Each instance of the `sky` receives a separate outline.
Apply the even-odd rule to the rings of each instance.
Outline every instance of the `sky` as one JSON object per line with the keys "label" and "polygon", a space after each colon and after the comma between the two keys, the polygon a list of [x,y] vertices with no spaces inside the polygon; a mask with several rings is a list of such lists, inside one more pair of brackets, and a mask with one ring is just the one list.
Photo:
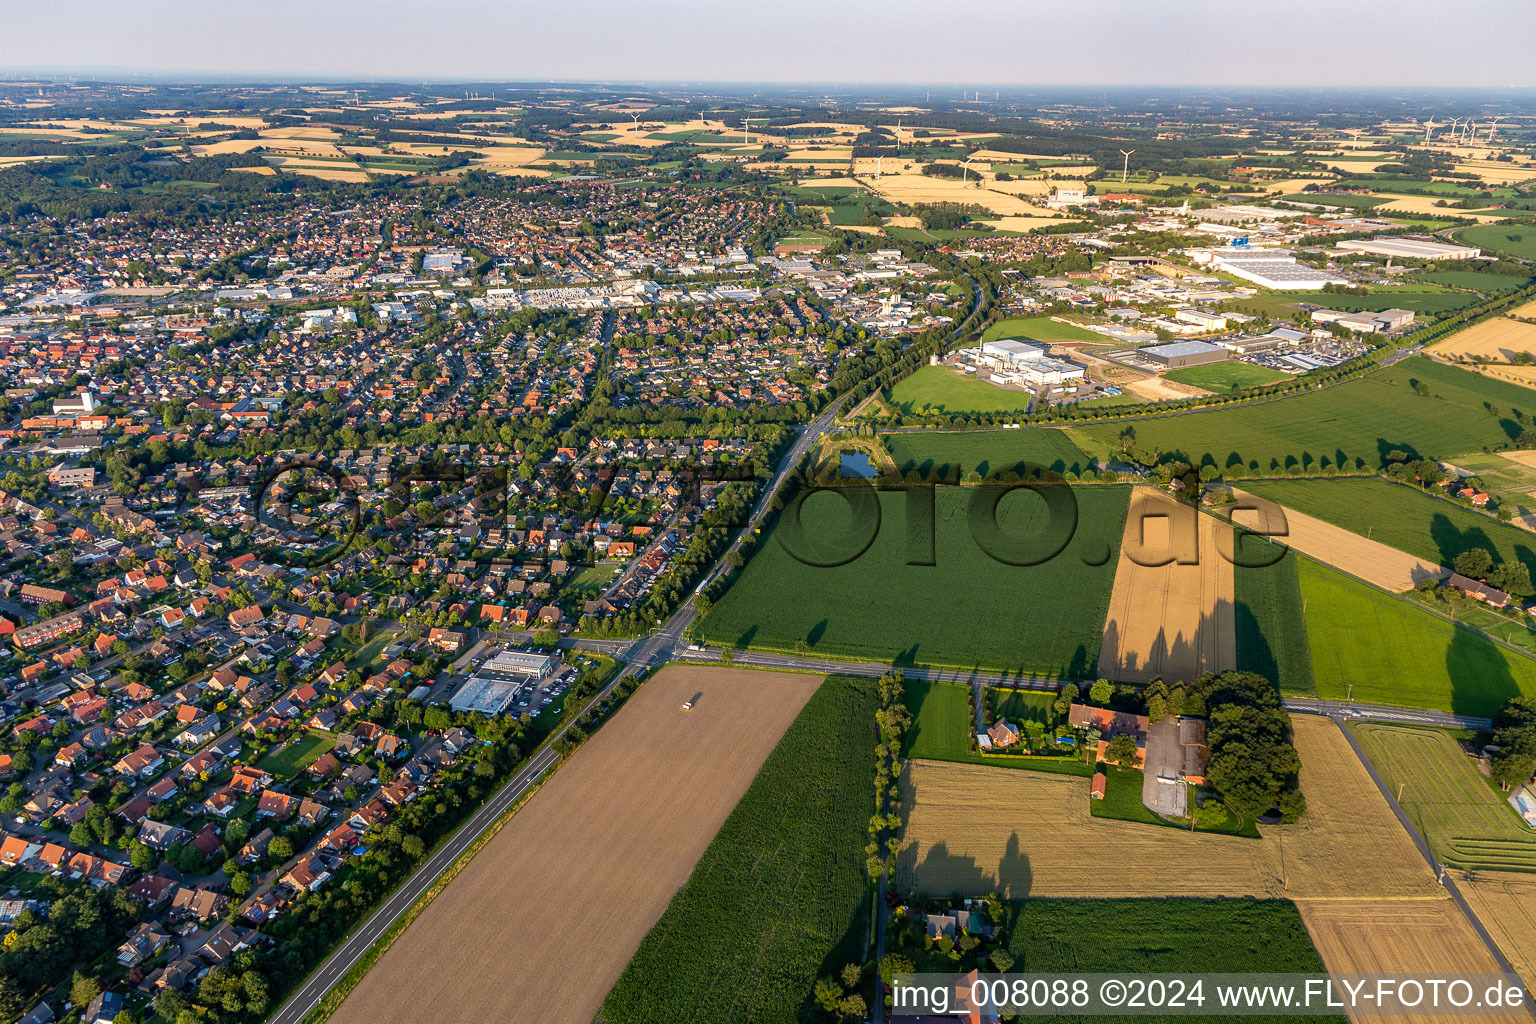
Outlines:
{"label": "sky", "polygon": [[353,0],[272,0],[235,4],[206,0],[74,0],[64,4],[9,4],[0,21],[0,74],[37,69],[125,69],[173,76],[179,72],[240,76],[413,80],[928,83],[985,86],[1016,84],[1163,84],[1307,87],[1390,86],[1536,87],[1536,4],[1529,0],[1275,0],[1253,5],[1221,0],[779,0],[770,3],[729,0]]}

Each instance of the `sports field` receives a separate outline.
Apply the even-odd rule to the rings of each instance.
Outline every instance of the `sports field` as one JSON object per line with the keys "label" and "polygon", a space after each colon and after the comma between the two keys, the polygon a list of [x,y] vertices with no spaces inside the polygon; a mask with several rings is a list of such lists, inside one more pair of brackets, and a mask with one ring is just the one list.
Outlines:
{"label": "sports field", "polygon": [[598,1019],[606,1024],[653,1021],[705,1023],[747,1020],[796,1024],[825,961],[841,964],[863,960],[870,902],[862,856],[873,799],[869,781],[874,762],[877,696],[874,680],[833,677],[821,685],[783,736],[676,896],[645,939],[604,1003]]}
{"label": "sports field", "polygon": [[1536,661],[1509,651],[1481,634],[1453,624],[1404,599],[1397,598],[1306,558],[1297,563],[1317,695],[1325,699],[1342,699],[1485,716],[1494,714],[1510,697],[1520,694],[1536,695]]}
{"label": "sports field", "polygon": [[964,764],[912,760],[903,776],[904,806],[910,808],[897,863],[897,885],[920,893],[978,895],[996,891],[1010,898],[1079,896],[1087,883],[1103,898],[1229,896],[1410,899],[1441,898],[1443,891],[1335,724],[1321,717],[1300,715],[1291,718],[1309,810],[1299,822],[1284,827],[1283,865],[1277,830],[1261,825],[1259,840],[1092,817],[1089,807],[1089,780]]}
{"label": "sports field", "polygon": [[[549,780],[399,937],[331,1018],[337,1024],[414,1024],[425,1019],[454,1024],[499,1019],[589,1024],[611,986],[749,786],[770,751],[823,680],[818,676],[672,666],[653,678]],[[554,956],[508,955],[528,942],[530,913],[540,907],[559,907],[558,928],[582,938]],[[680,704],[701,693],[692,711],[680,711]]]}
{"label": "sports field", "polygon": [[1003,387],[983,381],[949,366],[922,366],[891,388],[891,402],[908,416],[929,411],[951,414],[965,413],[1026,412],[1033,398],[1031,391]]}
{"label": "sports field", "polygon": [[1048,317],[1006,318],[989,326],[983,333],[983,341],[990,341],[1000,338],[1021,338],[1039,341],[1060,342],[1082,341],[1103,343],[1107,338],[1084,328]]}
{"label": "sports field", "polygon": [[1536,831],[1524,825],[1512,807],[1477,770],[1473,762],[1450,736],[1439,730],[1375,723],[1359,723],[1350,727],[1393,793],[1402,787],[1401,805],[1427,838],[1437,857],[1448,865],[1466,870],[1536,871]]}
{"label": "sports field", "polygon": [[[1062,552],[1036,565],[1007,564],[990,555],[972,534],[972,504],[987,497],[984,489],[940,486],[935,489],[932,558],[924,529],[910,543],[909,495],[903,491],[878,493],[878,523],[862,518],[856,531],[849,505],[836,493],[816,493],[803,504],[799,537],[783,512],[739,578],[703,621],[700,633],[711,644],[836,655],[856,658],[1083,678],[1093,673],[1130,488],[1101,486],[1075,488],[1077,527]],[[1030,553],[1006,550],[1013,542],[1045,538],[1045,504],[1036,494],[1015,490],[997,504],[998,537],[980,534],[991,549],[1017,563]],[[790,550],[824,563],[856,552],[859,545],[837,545],[837,538],[875,535],[864,554],[836,567],[808,564]]]}
{"label": "sports field", "polygon": [[1024,428],[1007,431],[939,432],[931,431],[890,433],[882,436],[896,466],[903,474],[915,471],[925,479],[958,479],[973,471],[986,478],[1012,471],[1023,473],[1026,467],[1054,470],[1059,473],[1080,472],[1090,466],[1091,460],[1063,430],[1051,428]]}
{"label": "sports field", "polygon": [[[1323,389],[1238,408],[1068,428],[1069,437],[1090,453],[1112,452],[1121,434],[1130,428],[1138,445],[1178,454],[1197,465],[1212,464],[1226,471],[1283,471],[1293,466],[1316,470],[1330,466],[1374,470],[1393,449],[1429,457],[1447,457],[1511,443],[1536,415],[1536,392],[1415,356],[1383,369]],[[1415,393],[1414,382],[1421,382],[1429,394]]]}
{"label": "sports field", "polygon": [[1297,511],[1437,565],[1449,566],[1458,554],[1474,549],[1486,549],[1496,562],[1519,561],[1530,567],[1536,576],[1536,535],[1408,485],[1376,477],[1368,478],[1251,481],[1243,484],[1243,489]]}
{"label": "sports field", "polygon": [[1256,567],[1239,564],[1234,567],[1234,620],[1237,666],[1240,670],[1255,672],[1273,680],[1284,693],[1308,695],[1316,693],[1297,573],[1297,555],[1288,553],[1272,566]]}
{"label": "sports field", "polygon": [[1288,379],[1293,375],[1258,365],[1237,361],[1229,361],[1223,363],[1179,368],[1163,374],[1164,378],[1210,391],[1221,393],[1269,384]]}

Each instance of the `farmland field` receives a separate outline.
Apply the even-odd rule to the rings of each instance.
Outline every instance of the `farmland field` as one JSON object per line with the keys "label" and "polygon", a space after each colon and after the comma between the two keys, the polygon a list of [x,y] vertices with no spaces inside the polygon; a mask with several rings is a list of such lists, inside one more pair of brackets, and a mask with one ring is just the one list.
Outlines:
{"label": "farmland field", "polygon": [[1026,338],[1040,341],[1057,342],[1074,341],[1105,342],[1105,337],[1075,325],[1058,321],[1048,317],[1027,317],[1006,319],[993,324],[987,328],[983,335],[983,341],[991,341],[1000,338]]}
{"label": "farmland field", "polygon": [[[849,505],[834,493],[812,494],[801,509],[801,542],[794,542],[789,510],[779,517],[738,579],[702,622],[700,632],[711,644],[816,653],[910,664],[974,667],[1074,678],[1088,677],[1096,662],[1129,488],[1096,486],[1076,488],[1077,528],[1065,550],[1037,565],[1004,564],[983,550],[971,533],[970,506],[988,493],[985,489],[939,486],[935,492],[932,558],[925,542],[908,549],[908,502],[923,491],[878,493],[879,516],[869,548],[850,562],[833,567],[810,565],[791,554],[789,546],[833,554],[827,540],[849,536],[853,526]],[[1041,539],[1046,505],[1038,495],[1015,490],[997,505],[997,522],[1005,538]]]}
{"label": "farmland field", "polygon": [[1536,259],[1536,230],[1531,230],[1521,224],[1505,225],[1480,225],[1461,229],[1454,233],[1456,241],[1464,244],[1507,253],[1527,259]]}
{"label": "farmland field", "polygon": [[1407,309],[1424,316],[1434,316],[1468,307],[1480,301],[1476,295],[1434,287],[1382,287],[1367,295],[1353,295],[1338,293],[1324,295],[1318,292],[1278,291],[1235,299],[1221,307],[1257,313],[1280,319],[1288,318],[1298,310],[1300,304],[1350,311],[1379,311],[1394,307]]}
{"label": "farmland field", "polygon": [[838,965],[863,960],[868,925],[868,885],[864,871],[865,824],[874,803],[869,782],[874,763],[876,687],[872,680],[833,677],[821,685],[768,757],[758,775],[605,1000],[598,1020],[611,1024],[646,1021],[696,1022],[751,1020],[795,1024],[826,959]]}
{"label": "farmland field", "polygon": [[891,402],[908,415],[919,413],[926,408],[947,414],[965,413],[1026,412],[1034,395],[1026,390],[1008,389],[983,381],[949,366],[922,366],[891,388]]}
{"label": "farmland field", "polygon": [[1256,672],[1274,681],[1284,693],[1309,695],[1316,692],[1297,575],[1297,555],[1289,552],[1273,565],[1257,568],[1239,564],[1234,567],[1234,623],[1236,634],[1237,667],[1241,670]]}
{"label": "farmland field", "polygon": [[1460,872],[1451,872],[1460,889],[1513,967],[1522,975],[1528,989],[1536,986],[1536,876],[1503,872],[1484,872],[1471,875]]}
{"label": "farmland field", "polygon": [[1291,374],[1246,362],[1230,361],[1224,363],[1180,368],[1162,375],[1167,379],[1215,392],[1225,392],[1269,384],[1291,378]]}
{"label": "farmland field", "polygon": [[[823,680],[817,676],[671,666],[654,677],[542,787],[398,938],[331,1018],[337,1024],[403,1024],[429,1020],[453,1024],[499,1019],[589,1024],[611,986],[750,784],[768,754]],[[560,927],[583,941],[563,946],[559,956],[507,955],[528,937],[528,912],[537,907],[559,906]],[[695,709],[683,713],[678,705],[701,692]],[[862,870],[862,851],[852,857]]]}
{"label": "farmland field", "polygon": [[1396,598],[1306,558],[1297,563],[1318,697],[1337,700],[1350,696],[1359,701],[1487,716],[1493,714],[1508,698],[1521,694],[1536,695],[1536,661],[1507,650],[1480,634],[1446,621],[1405,600]]}
{"label": "farmland field", "polygon": [[1517,290],[1531,283],[1531,278],[1503,274],[1472,271],[1447,270],[1428,273],[1420,276],[1417,280],[1459,288],[1472,289],[1480,292],[1491,293]]}
{"label": "farmland field", "polygon": [[1437,355],[1451,359],[1466,356],[1508,362],[1518,353],[1536,356],[1536,325],[1507,317],[1495,317],[1481,322],[1468,329],[1457,332],[1432,347]]}
{"label": "farmland field", "polygon": [[[1242,489],[1328,523],[1438,565],[1449,566],[1458,554],[1474,549],[1484,549],[1497,561],[1520,561],[1536,572],[1536,535],[1441,498],[1426,494],[1411,486],[1375,477],[1326,480],[1272,480],[1244,482]],[[1345,565],[1338,566],[1370,580],[1371,576]],[[1298,544],[1306,553],[1322,556]],[[1385,582],[1371,580],[1391,590]]]}
{"label": "farmland field", "polygon": [[[1410,974],[1432,977],[1469,973],[1498,973],[1498,966],[1459,908],[1449,899],[1383,901],[1363,898],[1322,900],[1298,899],[1296,904],[1317,951],[1332,974]],[[1482,1011],[1476,1019],[1518,1024],[1530,1018],[1518,1010],[1500,1014]],[[1425,1017],[1393,1015],[1368,1018],[1383,1021],[1455,1020],[1452,1016]]]}
{"label": "farmland field", "polygon": [[1466,870],[1507,870],[1536,872],[1536,831],[1524,825],[1509,803],[1489,785],[1455,741],[1442,731],[1376,723],[1361,723],[1350,727],[1393,793],[1402,787],[1401,805],[1425,835],[1437,857],[1450,866]]}
{"label": "farmland field", "polygon": [[953,432],[931,431],[889,433],[881,436],[900,472],[916,471],[924,479],[957,479],[974,470],[984,478],[1019,469],[1022,464],[1053,470],[1059,473],[1080,472],[1091,464],[1091,460],[1064,431],[1050,428],[1026,428],[1006,431]]}
{"label": "farmland field", "polygon": [[[1097,894],[1110,898],[1199,896],[1438,898],[1443,891],[1335,724],[1321,717],[1301,715],[1291,717],[1308,811],[1299,822],[1284,827],[1284,867],[1275,828],[1259,825],[1260,840],[1092,817],[1086,779],[971,765],[916,760],[909,763],[902,780],[908,816],[896,865],[898,885],[907,890],[940,895],[981,895],[995,891],[1010,898],[1078,896],[1090,882]],[[1178,865],[1177,870],[1148,870],[1155,864]]]}
{"label": "farmland field", "polygon": [[[1181,455],[1196,465],[1213,464],[1226,471],[1282,471],[1292,466],[1315,470],[1332,466],[1375,470],[1392,449],[1429,457],[1445,457],[1511,444],[1536,413],[1536,393],[1517,385],[1493,380],[1415,355],[1389,367],[1317,391],[1266,401],[1253,406],[1070,428],[1069,437],[1090,452],[1111,452],[1122,433],[1131,427],[1138,445]],[[1422,395],[1412,390],[1416,380],[1430,391]],[[983,444],[987,434],[975,434],[973,444]]]}
{"label": "farmland field", "polygon": [[[1237,668],[1233,607],[1233,565],[1220,553],[1223,546],[1230,550],[1231,524],[1205,515],[1152,487],[1138,487],[1133,490],[1111,596],[1098,665],[1098,676],[1120,682],[1149,683],[1155,678],[1189,682],[1205,674]],[[1194,527],[1186,539],[1185,526]]]}
{"label": "farmland field", "polygon": [[1287,201],[1301,203],[1325,205],[1356,210],[1365,210],[1388,201],[1390,197],[1377,195],[1296,193],[1280,197]]}
{"label": "farmland field", "polygon": [[1184,970],[1243,973],[1290,972],[1321,972],[1323,968],[1295,906],[1283,900],[1188,899],[1071,899],[1041,898],[1010,903],[1005,921],[1010,952],[1032,972],[1172,972]]}

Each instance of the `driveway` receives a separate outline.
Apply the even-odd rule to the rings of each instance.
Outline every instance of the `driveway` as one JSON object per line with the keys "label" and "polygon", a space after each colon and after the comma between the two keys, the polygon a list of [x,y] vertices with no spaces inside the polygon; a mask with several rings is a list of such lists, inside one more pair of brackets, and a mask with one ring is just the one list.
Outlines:
{"label": "driveway", "polygon": [[1165,816],[1182,817],[1187,813],[1187,786],[1182,777],[1182,752],[1179,740],[1178,720],[1176,716],[1168,716],[1148,727],[1144,762],[1143,803],[1150,809]]}

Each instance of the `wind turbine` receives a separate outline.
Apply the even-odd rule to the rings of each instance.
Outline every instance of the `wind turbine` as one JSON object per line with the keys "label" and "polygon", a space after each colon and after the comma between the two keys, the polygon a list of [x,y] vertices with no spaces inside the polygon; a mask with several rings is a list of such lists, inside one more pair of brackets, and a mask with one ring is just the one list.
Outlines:
{"label": "wind turbine", "polygon": [[751,122],[758,119],[743,119],[744,144],[750,145],[749,127]]}
{"label": "wind turbine", "polygon": [[903,118],[898,118],[898,123],[895,134],[897,151],[900,152],[901,138],[900,139]]}
{"label": "wind turbine", "polygon": [[881,176],[883,165],[883,156],[877,154],[877,168],[876,175],[877,179]]}
{"label": "wind turbine", "polygon": [[638,112],[632,112],[631,115],[633,124],[632,133],[638,133]]}
{"label": "wind turbine", "polygon": [[1125,151],[1127,150],[1120,150],[1124,158],[1122,177],[1122,184],[1126,183],[1128,176],[1128,167],[1129,155],[1133,154],[1135,150]]}
{"label": "wind turbine", "polygon": [[1450,123],[1451,132],[1450,133],[1452,142],[1454,142],[1458,125],[1462,122],[1460,118],[1453,118]]}
{"label": "wind turbine", "polygon": [[1466,128],[1464,132],[1462,141],[1465,143],[1469,140],[1475,140],[1475,121],[1468,117]]}
{"label": "wind turbine", "polygon": [[1432,133],[1435,128],[1440,126],[1431,119],[1424,122],[1425,134],[1425,144],[1427,145],[1432,137]]}
{"label": "wind turbine", "polygon": [[962,177],[963,185],[968,179],[968,168],[973,156],[969,154],[962,163]]}
{"label": "wind turbine", "polygon": [[1488,126],[1485,141],[1491,143],[1496,129],[1499,122],[1506,118],[1501,116],[1497,118]]}

